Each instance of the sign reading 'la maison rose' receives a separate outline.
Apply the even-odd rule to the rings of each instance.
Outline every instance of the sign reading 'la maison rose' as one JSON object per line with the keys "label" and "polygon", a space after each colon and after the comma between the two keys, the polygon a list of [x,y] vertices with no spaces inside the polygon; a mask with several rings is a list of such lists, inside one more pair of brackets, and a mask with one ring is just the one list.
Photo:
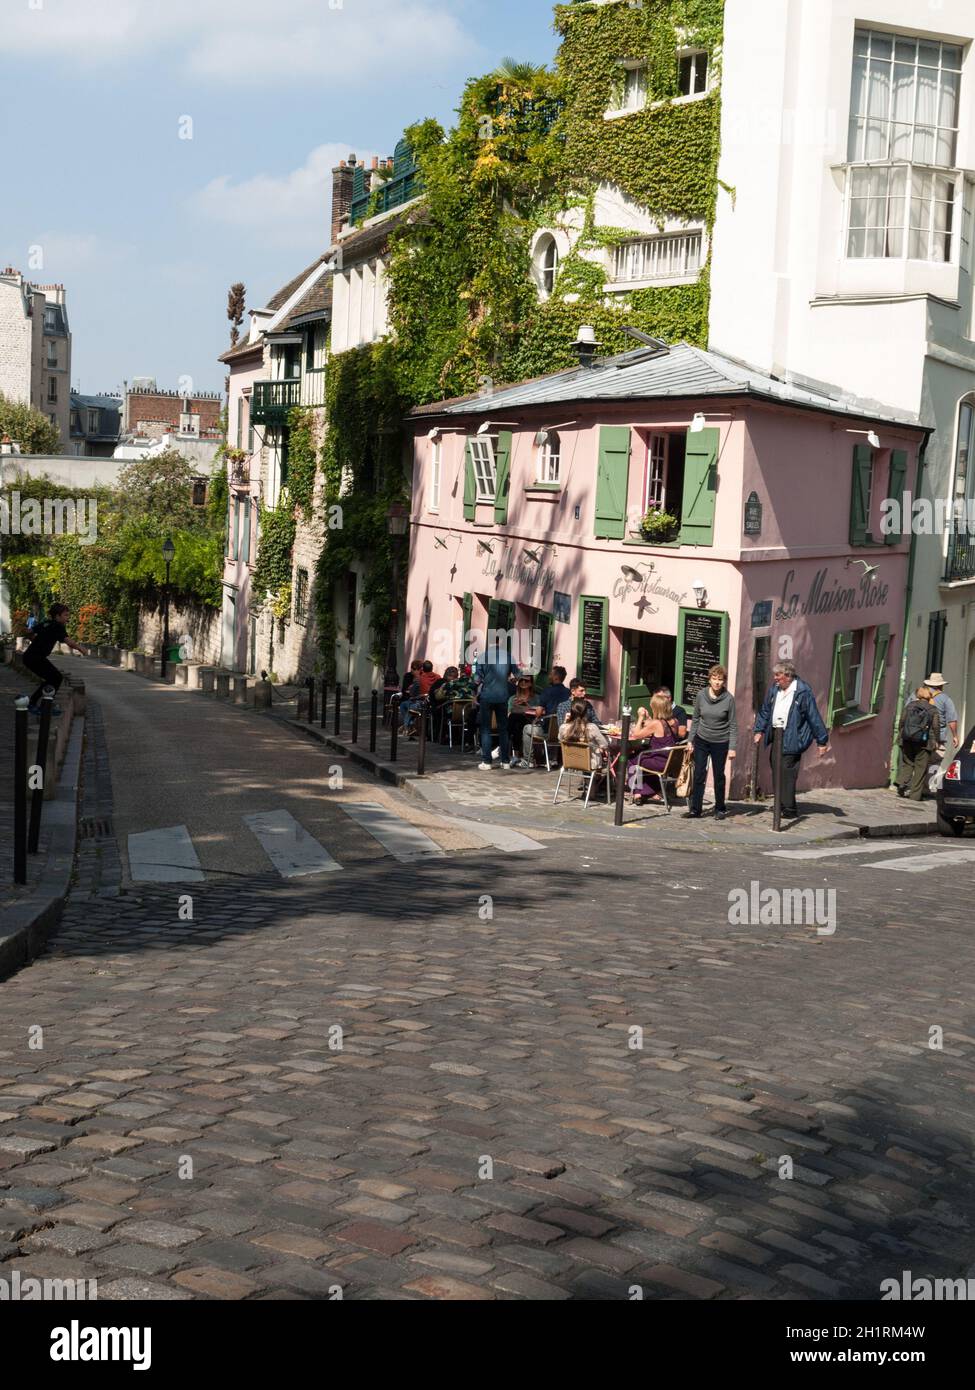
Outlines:
{"label": "sign reading 'la maison rose'", "polygon": [[875,581],[874,576],[864,575],[857,586],[841,586],[841,580],[835,579],[831,588],[827,589],[829,567],[818,570],[810,586],[805,602],[801,602],[800,594],[788,592],[795,576],[795,570],[790,570],[785,578],[781,601],[775,612],[776,620],[789,620],[801,616],[822,615],[887,605],[889,586]]}
{"label": "sign reading 'la maison rose'", "polygon": [[482,574],[487,577],[495,577],[501,575],[528,588],[539,588],[543,594],[554,587],[556,577],[554,569],[543,570],[540,565],[535,565],[522,561],[516,562],[512,554],[500,563],[492,557],[487,558]]}

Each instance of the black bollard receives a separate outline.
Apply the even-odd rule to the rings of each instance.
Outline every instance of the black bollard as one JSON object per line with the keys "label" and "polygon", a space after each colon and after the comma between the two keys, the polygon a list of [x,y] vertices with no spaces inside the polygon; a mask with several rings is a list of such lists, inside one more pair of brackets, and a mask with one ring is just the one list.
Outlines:
{"label": "black bollard", "polygon": [[28,697],[20,697],[15,702],[14,812],[14,881],[18,884],[27,884],[27,759],[29,704]]}
{"label": "black bollard", "polygon": [[425,762],[427,738],[428,702],[425,698],[420,700],[418,712],[419,718],[417,765],[417,775],[422,777],[425,773]]}
{"label": "black bollard", "polygon": [[395,694],[390,703],[390,742],[389,761],[394,763],[397,759],[397,745],[398,737],[400,694]]}
{"label": "black bollard", "polygon": [[309,676],[305,682],[308,692],[308,723],[313,724],[315,717],[315,677]]}
{"label": "black bollard", "polygon": [[54,695],[53,691],[49,694],[45,691],[42,697],[36,760],[35,766],[40,770],[39,785],[32,789],[29,821],[28,852],[32,854],[37,853],[38,847],[44,791],[44,781],[46,774],[48,748]]}
{"label": "black bollard", "polygon": [[359,687],[354,685],[352,697],[352,727],[351,742],[356,745],[358,741],[359,705]]}
{"label": "black bollard", "polygon": [[773,728],[772,758],[773,766],[773,831],[778,833],[781,829],[782,773],[782,746],[784,731],[780,728]]}
{"label": "black bollard", "polygon": [[377,691],[373,690],[371,696],[370,715],[369,751],[375,754],[377,743],[378,705],[379,699],[379,695]]}
{"label": "black bollard", "polygon": [[337,738],[340,734],[341,716],[341,685],[337,682],[335,688],[333,733]]}
{"label": "black bollard", "polygon": [[321,683],[321,727],[324,731],[327,721],[327,695],[328,687],[326,678],[323,677]]}
{"label": "black bollard", "polygon": [[621,725],[621,745],[619,757],[617,764],[617,778],[614,822],[616,826],[621,826],[623,822],[624,801],[629,745],[629,737],[631,722],[631,715],[628,707],[624,707],[624,711]]}

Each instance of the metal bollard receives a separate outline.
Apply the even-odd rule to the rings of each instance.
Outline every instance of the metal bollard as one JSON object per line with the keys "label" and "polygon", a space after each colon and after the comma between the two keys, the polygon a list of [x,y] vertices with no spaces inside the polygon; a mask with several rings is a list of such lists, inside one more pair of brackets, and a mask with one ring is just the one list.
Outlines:
{"label": "metal bollard", "polygon": [[631,724],[631,714],[629,706],[624,706],[624,710],[621,725],[621,745],[619,757],[617,764],[617,779],[614,824],[620,827],[623,823],[624,799],[626,786],[626,777],[629,747],[629,736]]}
{"label": "metal bollard", "polygon": [[336,737],[340,735],[341,713],[341,685],[337,682],[335,687],[334,710],[334,716],[333,733]]}
{"label": "metal bollard", "polygon": [[352,727],[351,742],[356,745],[358,741],[359,705],[359,687],[354,685],[352,697]]}
{"label": "metal bollard", "polygon": [[321,727],[324,731],[327,725],[327,693],[328,689],[327,680],[323,677],[321,683],[321,720],[320,718]]}
{"label": "metal bollard", "polygon": [[396,693],[390,703],[390,742],[389,761],[394,763],[397,759],[397,748],[399,721],[399,708],[401,696]]}
{"label": "metal bollard", "polygon": [[371,695],[370,718],[369,752],[376,752],[377,740],[378,708],[379,695],[377,691],[373,690]]}
{"label": "metal bollard", "polygon": [[425,762],[427,739],[427,727],[429,702],[424,698],[419,703],[419,730],[418,734],[417,775],[421,776],[425,775]]}
{"label": "metal bollard", "polygon": [[14,816],[14,881],[18,884],[27,884],[27,747],[28,741],[29,697],[19,697],[15,702]]}
{"label": "metal bollard", "polygon": [[784,731],[780,728],[773,728],[772,758],[773,768],[773,831],[778,833],[781,829],[782,771],[782,747]]}
{"label": "metal bollard", "polygon": [[309,699],[308,708],[308,723],[313,724],[315,717],[315,680],[313,676],[307,677],[305,683],[308,690]]}
{"label": "metal bollard", "polygon": [[45,691],[42,697],[36,760],[36,765],[40,774],[40,785],[32,789],[29,821],[28,852],[32,854],[37,853],[44,793],[44,779],[46,775],[48,747],[54,695],[53,691],[49,694]]}

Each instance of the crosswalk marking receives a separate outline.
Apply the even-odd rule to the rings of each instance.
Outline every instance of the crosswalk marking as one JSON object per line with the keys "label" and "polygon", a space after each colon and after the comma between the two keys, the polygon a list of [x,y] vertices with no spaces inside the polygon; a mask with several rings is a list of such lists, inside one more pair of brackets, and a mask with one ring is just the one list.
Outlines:
{"label": "crosswalk marking", "polygon": [[131,878],[135,882],[200,882],[206,879],[188,831],[184,824],[150,831],[128,834],[128,854]]}
{"label": "crosswalk marking", "polygon": [[342,802],[341,810],[369,833],[388,852],[399,861],[405,863],[420,859],[446,856],[446,851],[420,829],[402,819],[388,808],[377,803],[361,802]]}
{"label": "crosswalk marking", "polygon": [[341,871],[343,867],[286,809],[244,815],[242,819],[255,836],[273,866],[282,877],[291,878],[326,872]]}
{"label": "crosswalk marking", "polygon": [[955,850],[937,852],[872,863],[863,866],[876,869],[884,869],[907,873],[923,873],[953,864],[975,863],[975,849],[957,849]]}
{"label": "crosswalk marking", "polygon": [[843,855],[876,854],[893,850],[900,850],[912,848],[908,842],[892,842],[882,846],[875,841],[870,843],[862,843],[852,846],[839,846],[816,849],[797,849],[770,851],[763,852],[768,857],[777,857],[794,860],[813,860]]}
{"label": "crosswalk marking", "polygon": [[452,828],[459,829],[506,853],[520,852],[545,848],[543,844],[520,832],[507,827],[456,818],[452,818],[450,823]]}

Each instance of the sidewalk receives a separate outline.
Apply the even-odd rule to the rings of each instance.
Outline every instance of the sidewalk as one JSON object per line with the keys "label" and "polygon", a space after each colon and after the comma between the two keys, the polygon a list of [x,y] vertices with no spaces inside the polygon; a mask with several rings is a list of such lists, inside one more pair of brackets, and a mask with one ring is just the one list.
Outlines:
{"label": "sidewalk", "polygon": [[[43,818],[38,855],[28,855],[28,885],[18,886],[13,883],[14,801],[14,765],[15,715],[14,702],[19,696],[31,694],[37,682],[30,683],[7,665],[0,665],[0,913],[27,896],[40,877],[47,847],[48,829]],[[32,763],[35,757],[39,720],[31,717],[29,725],[28,758]]]}
{"label": "sidewalk", "polygon": [[[424,777],[417,776],[417,743],[399,737],[397,763],[389,763],[390,733],[379,725],[376,754],[369,754],[369,706],[361,707],[358,743],[351,743],[351,707],[343,702],[339,737],[334,734],[334,710],[330,703],[326,729],[296,718],[296,705],[276,705],[271,713],[296,730],[344,754],[385,781],[395,783],[445,814],[508,824],[514,828],[615,836],[651,835],[656,843],[719,843],[767,845],[771,839],[771,802],[729,802],[729,819],[719,823],[706,813],[700,823],[682,820],[683,801],[667,815],[661,806],[638,808],[625,804],[623,827],[614,826],[614,807],[592,797],[586,810],[575,778],[568,793],[565,780],[557,805],[553,805],[558,771],[478,771],[479,753],[452,751],[428,741]],[[900,799],[892,789],[800,791],[800,818],[785,824],[777,839],[793,844],[834,839],[913,836],[937,833],[934,801],[915,803]]]}

